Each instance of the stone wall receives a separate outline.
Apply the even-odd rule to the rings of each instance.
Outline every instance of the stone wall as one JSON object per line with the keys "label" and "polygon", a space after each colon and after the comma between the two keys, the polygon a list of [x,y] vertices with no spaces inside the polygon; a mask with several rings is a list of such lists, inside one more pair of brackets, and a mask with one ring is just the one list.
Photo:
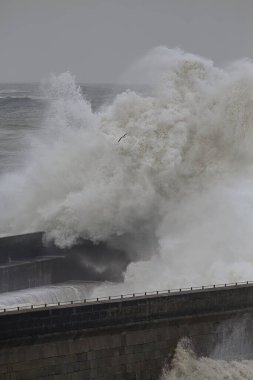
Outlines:
{"label": "stone wall", "polygon": [[21,289],[36,287],[51,284],[55,282],[54,276],[58,266],[62,264],[64,258],[58,257],[38,257],[33,259],[7,263],[9,264],[0,265],[0,292],[8,292]]}
{"label": "stone wall", "polygon": [[197,353],[207,355],[214,346],[219,334],[217,327],[229,319],[238,318],[247,313],[252,313],[253,307],[253,286],[245,286],[175,294],[159,296],[139,297],[100,303],[84,304],[75,306],[16,312],[9,312],[0,316],[0,378],[4,380],[39,379],[79,379],[110,380],[115,379],[124,380],[157,380],[165,363],[170,361],[179,339],[186,336],[191,338]]}
{"label": "stone wall", "polygon": [[52,241],[45,244],[42,231],[29,234],[5,237],[0,237],[0,292],[4,292],[9,291],[74,280],[79,281],[120,281],[131,259],[126,253],[118,249],[111,247],[104,243],[95,244],[88,240],[81,240],[74,246],[70,248],[61,249],[55,245]]}

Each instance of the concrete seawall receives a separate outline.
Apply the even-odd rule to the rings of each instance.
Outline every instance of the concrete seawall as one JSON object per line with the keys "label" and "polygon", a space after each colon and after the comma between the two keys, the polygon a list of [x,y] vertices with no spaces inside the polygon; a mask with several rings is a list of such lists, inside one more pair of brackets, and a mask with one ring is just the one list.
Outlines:
{"label": "concrete seawall", "polygon": [[38,232],[23,235],[0,237],[0,293],[9,291],[59,283],[72,280],[87,281],[118,281],[122,279],[122,275],[131,260],[126,253],[121,250],[111,247],[104,243],[95,244],[88,240],[81,239],[76,245],[70,248],[61,249],[52,242],[44,243],[44,232]]}
{"label": "concrete seawall", "polygon": [[218,338],[218,326],[229,319],[242,317],[246,313],[253,314],[253,285],[243,285],[223,288],[215,288],[211,289],[143,297],[138,297],[68,306],[53,307],[37,310],[1,313],[0,318],[0,378],[5,379],[108,379],[133,379],[150,380],[157,379],[165,362],[171,360],[176,346],[180,338],[187,336],[191,338],[197,353],[208,355]]}
{"label": "concrete seawall", "polygon": [[47,257],[38,257],[32,260],[14,261],[4,265],[0,265],[0,293],[14,291],[19,289],[23,289],[41,286],[54,283],[56,282],[55,278],[55,273],[57,273],[57,269],[63,262],[63,257],[58,257],[49,256]]}

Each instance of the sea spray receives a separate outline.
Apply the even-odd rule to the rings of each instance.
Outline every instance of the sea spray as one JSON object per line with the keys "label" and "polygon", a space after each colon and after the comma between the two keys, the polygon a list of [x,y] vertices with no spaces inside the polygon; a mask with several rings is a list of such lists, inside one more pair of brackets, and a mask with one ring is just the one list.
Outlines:
{"label": "sea spray", "polygon": [[69,282],[45,286],[37,287],[9,292],[3,293],[0,294],[0,309],[9,308],[16,306],[22,307],[23,306],[39,305],[52,304],[56,305],[60,302],[69,303],[72,301],[78,301],[83,302],[84,299],[89,297],[93,288],[96,286],[96,282],[80,282],[69,281]]}
{"label": "sea spray", "polygon": [[[172,363],[164,367],[160,380],[240,380],[249,380],[253,378],[252,339],[250,332],[252,329],[251,321],[249,316],[243,316],[243,317],[222,322],[216,331],[213,331],[216,337],[214,348],[207,357],[203,356],[198,356],[195,352],[190,338],[182,338],[177,345]],[[206,342],[205,350],[208,352],[208,342]],[[197,343],[194,344],[198,350]]]}
{"label": "sea spray", "polygon": [[164,369],[163,373],[160,380],[251,380],[253,377],[253,360],[248,360],[234,361],[217,360],[205,357],[198,358],[195,354],[183,340],[178,344],[173,361],[171,369]]}
{"label": "sea spray", "polygon": [[9,173],[0,179],[0,231],[7,234],[44,230],[48,239],[54,239],[59,246],[70,246],[77,243],[79,238],[87,238],[95,241],[106,241],[115,246],[125,247],[133,259],[140,262],[130,264],[125,275],[125,283],[117,285],[106,285],[96,290],[97,294],[172,287],[197,284],[246,280],[253,278],[252,242],[253,218],[252,144],[253,140],[253,64],[245,59],[222,69],[215,67],[211,61],[179,50],[172,50],[162,47],[154,50],[144,59],[150,87],[144,94],[128,91],[118,95],[112,104],[94,113],[70,74],[66,73],[52,79],[48,92],[51,103],[51,108],[41,131],[34,140],[27,158],[27,165],[17,173]]}

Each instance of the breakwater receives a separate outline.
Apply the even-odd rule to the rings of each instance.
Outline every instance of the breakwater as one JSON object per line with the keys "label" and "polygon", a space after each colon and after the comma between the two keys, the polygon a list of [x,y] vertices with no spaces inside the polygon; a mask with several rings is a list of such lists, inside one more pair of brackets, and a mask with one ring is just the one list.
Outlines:
{"label": "breakwater", "polygon": [[83,281],[118,281],[122,279],[122,275],[130,261],[125,252],[119,250],[109,246],[105,243],[94,244],[90,241],[81,239],[76,245],[70,248],[61,249],[52,242],[44,242],[44,232],[36,232],[28,234],[4,237],[0,238],[0,293],[58,283],[66,281],[78,280]]}
{"label": "breakwater", "polygon": [[64,257],[58,256],[41,256],[43,257],[38,257],[28,260],[22,260],[12,261],[6,264],[0,265],[0,293],[14,291],[14,290],[30,288],[56,283],[58,278],[57,273],[59,272],[59,268],[64,264]]}
{"label": "breakwater", "polygon": [[[152,294],[133,295],[114,299],[95,300],[69,305],[47,305],[21,310],[0,310],[0,373],[3,379],[102,379],[132,379],[151,380],[158,379],[164,364],[170,362],[177,344],[182,337],[190,337],[196,352],[202,355],[208,355],[219,338],[222,330],[217,328],[230,319],[237,319],[253,312],[253,284],[246,283],[227,286],[182,290]],[[250,326],[249,336],[253,333]]]}

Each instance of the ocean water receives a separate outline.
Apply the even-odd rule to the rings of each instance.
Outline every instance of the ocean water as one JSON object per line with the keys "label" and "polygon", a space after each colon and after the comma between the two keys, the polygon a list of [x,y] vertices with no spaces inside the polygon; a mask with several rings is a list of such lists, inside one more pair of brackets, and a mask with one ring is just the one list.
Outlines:
{"label": "ocean water", "polygon": [[[6,173],[10,173],[25,166],[25,160],[27,152],[30,148],[31,140],[31,136],[35,136],[43,127],[43,123],[50,108],[50,102],[43,84],[39,83],[5,83],[0,85],[0,175]],[[117,93],[121,92],[126,88],[123,86],[106,84],[80,85],[84,97],[90,102],[93,110],[97,110],[102,106],[113,100]]]}
{"label": "ocean water", "polygon": [[131,86],[78,86],[70,72],[54,76],[42,85],[1,85],[0,112],[0,235],[45,230],[47,239],[52,239],[60,246],[72,246],[80,237],[98,241],[106,241],[110,245],[123,249],[134,259],[127,269],[122,284],[107,284],[96,289],[96,296],[219,283],[246,281],[253,279],[253,241],[251,237],[253,228],[253,167],[252,162],[253,126],[253,63],[249,60],[242,60],[223,67],[216,67],[212,61],[183,51],[160,47],[151,52],[136,64],[133,77],[145,84],[145,89],[135,83]]}
{"label": "ocean water", "polygon": [[[77,243],[80,237],[98,241],[107,241],[108,245],[126,250],[130,257],[136,259],[128,266],[122,284],[102,284],[94,289],[91,297],[188,286],[245,281],[253,279],[253,102],[253,62],[245,59],[217,68],[212,61],[183,51],[160,47],[153,50],[137,63],[130,73],[135,82],[130,86],[78,86],[70,72],[53,76],[43,85],[0,85],[0,235],[45,230],[47,239],[53,239],[58,246],[67,247]],[[169,371],[164,370],[163,379],[253,379],[251,360],[228,359],[223,357],[199,358],[188,348],[179,344],[172,367]]]}

